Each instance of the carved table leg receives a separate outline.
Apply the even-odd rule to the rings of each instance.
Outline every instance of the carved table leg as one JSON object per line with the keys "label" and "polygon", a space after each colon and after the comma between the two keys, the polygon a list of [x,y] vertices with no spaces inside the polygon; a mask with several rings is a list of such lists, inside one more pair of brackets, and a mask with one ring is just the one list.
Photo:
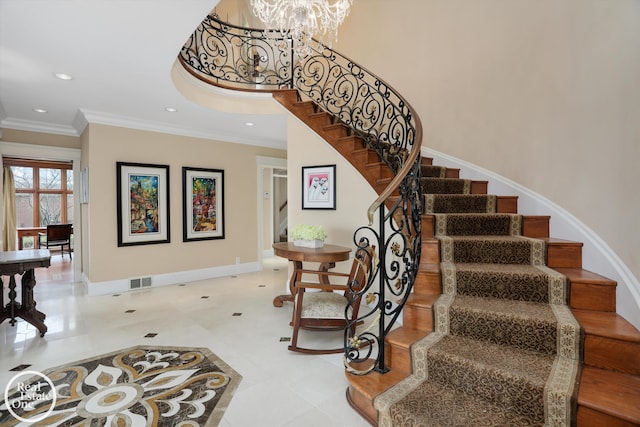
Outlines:
{"label": "carved table leg", "polygon": [[289,281],[289,286],[290,294],[279,295],[274,298],[273,303],[274,307],[282,307],[284,302],[293,302],[296,291],[295,283],[300,279],[300,274],[299,272],[302,268],[302,262],[293,260],[294,271]]}
{"label": "carved table leg", "polygon": [[33,289],[36,284],[34,270],[32,269],[26,271],[23,275],[21,280],[22,290],[22,306],[18,316],[34,326],[39,330],[41,338],[44,336],[48,329],[44,322],[46,315],[36,309],[36,303],[33,294]]}

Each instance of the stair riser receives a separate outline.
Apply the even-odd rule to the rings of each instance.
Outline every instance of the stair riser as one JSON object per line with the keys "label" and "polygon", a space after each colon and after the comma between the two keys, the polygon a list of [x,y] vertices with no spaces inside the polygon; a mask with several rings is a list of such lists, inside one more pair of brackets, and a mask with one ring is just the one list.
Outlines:
{"label": "stair riser", "polygon": [[315,107],[313,103],[309,102],[296,102],[292,107],[294,113],[299,117],[303,119],[308,119],[308,117],[315,113]]}
{"label": "stair riser", "polygon": [[488,183],[485,181],[473,181],[471,185],[471,194],[487,194],[488,188]]}
{"label": "stair riser", "polygon": [[518,200],[517,196],[498,196],[496,203],[496,212],[501,213],[518,213]]}
{"label": "stair riser", "polygon": [[385,364],[396,372],[408,375],[411,373],[411,361],[410,352],[409,348],[397,346],[387,343],[385,345]]}
{"label": "stair riser", "polygon": [[591,335],[586,335],[584,342],[584,363],[591,366],[620,372],[637,376],[640,376],[640,343],[620,340],[610,338]]}
{"label": "stair riser", "polygon": [[341,125],[331,125],[326,127],[325,125],[323,135],[330,141],[335,141],[340,138],[348,137],[348,127]]}
{"label": "stair riser", "polygon": [[373,163],[375,164],[370,164],[366,166],[366,173],[369,175],[378,179],[393,178],[394,175],[391,169],[386,165],[382,163]]}
{"label": "stair riser", "polygon": [[571,282],[570,287],[570,304],[571,308],[597,311],[612,312],[616,312],[616,287],[581,283]]}
{"label": "stair riser", "polygon": [[637,427],[638,425],[604,413],[578,404],[577,413],[577,426],[582,427]]}
{"label": "stair riser", "polygon": [[582,268],[582,244],[573,242],[549,242],[547,248],[547,266],[551,268]]}
{"label": "stair riser", "polygon": [[433,310],[421,307],[415,307],[408,303],[405,307],[403,313],[403,327],[409,328],[427,332],[433,331]]}
{"label": "stair riser", "polygon": [[441,278],[439,271],[435,272],[422,269],[417,273],[416,280],[414,284],[413,292],[417,294],[438,295],[442,293]]}
{"label": "stair riser", "polygon": [[522,229],[521,233],[524,236],[535,238],[549,238],[549,225],[550,217],[536,216],[524,216],[522,223]]}
{"label": "stair riser", "polygon": [[365,395],[356,389],[355,387],[349,386],[347,390],[347,399],[351,406],[372,425],[377,425],[377,421],[378,415],[377,411],[373,405],[373,400],[369,396]]}
{"label": "stair riser", "polygon": [[321,129],[328,125],[332,124],[331,116],[325,113],[317,113],[309,115],[308,119],[308,123],[315,129]]}

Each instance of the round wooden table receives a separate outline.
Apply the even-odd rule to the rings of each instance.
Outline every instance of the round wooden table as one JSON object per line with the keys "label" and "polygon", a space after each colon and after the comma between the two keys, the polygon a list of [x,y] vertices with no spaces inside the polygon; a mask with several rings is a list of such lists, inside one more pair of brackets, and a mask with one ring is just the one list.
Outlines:
{"label": "round wooden table", "polygon": [[[296,293],[295,284],[300,278],[303,267],[303,262],[320,262],[319,271],[325,272],[334,267],[336,262],[349,260],[351,248],[337,245],[327,244],[320,248],[311,248],[295,246],[293,242],[279,242],[272,245],[275,255],[285,258],[293,262],[294,270],[289,283],[290,295],[281,295],[276,297],[273,301],[274,307],[282,307],[284,302],[288,301],[292,302]],[[326,276],[322,276],[319,280],[324,281],[328,280]]]}

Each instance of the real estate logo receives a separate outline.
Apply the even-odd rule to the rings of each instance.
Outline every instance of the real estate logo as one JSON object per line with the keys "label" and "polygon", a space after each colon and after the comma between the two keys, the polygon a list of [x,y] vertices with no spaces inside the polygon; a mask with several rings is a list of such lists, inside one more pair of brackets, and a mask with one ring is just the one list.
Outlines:
{"label": "real estate logo", "polygon": [[[45,375],[36,371],[24,371],[14,376],[8,383],[5,389],[4,396],[4,408],[15,418],[24,423],[35,423],[45,419],[50,415],[54,408],[56,403],[56,395],[53,382]],[[33,376],[41,377],[41,380],[26,382]],[[37,413],[24,419],[24,416],[35,410]],[[12,396],[9,392],[13,389]]]}

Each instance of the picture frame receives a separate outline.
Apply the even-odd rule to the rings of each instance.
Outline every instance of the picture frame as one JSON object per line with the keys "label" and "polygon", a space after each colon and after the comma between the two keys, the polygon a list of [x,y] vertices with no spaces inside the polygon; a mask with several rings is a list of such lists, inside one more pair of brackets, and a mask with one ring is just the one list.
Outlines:
{"label": "picture frame", "polygon": [[169,166],[141,163],[117,162],[117,211],[118,247],[151,244],[170,243],[169,177]]}
{"label": "picture frame", "polygon": [[214,169],[187,167],[182,167],[183,191],[183,242],[219,239],[225,239],[224,192],[224,169]]}
{"label": "picture frame", "polygon": [[302,209],[317,209],[336,210],[336,165],[306,166],[302,166]]}

